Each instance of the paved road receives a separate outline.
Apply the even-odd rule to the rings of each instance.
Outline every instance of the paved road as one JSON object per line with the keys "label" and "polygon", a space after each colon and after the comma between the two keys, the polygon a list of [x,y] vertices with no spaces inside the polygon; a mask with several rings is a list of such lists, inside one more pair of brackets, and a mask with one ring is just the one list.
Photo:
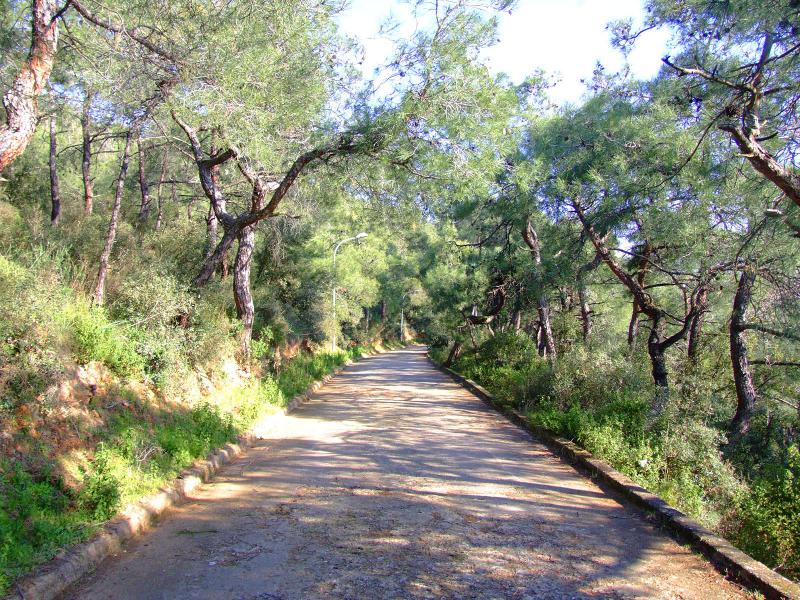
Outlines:
{"label": "paved road", "polygon": [[197,491],[191,502],[171,512],[156,529],[107,562],[67,597],[77,599],[216,599],[263,600],[313,598],[370,599],[393,598],[688,598],[709,599],[745,597],[706,563],[652,527],[636,511],[617,502],[427,363],[421,347],[369,358],[347,369],[298,412],[281,419],[262,444],[222,472],[215,482]]}

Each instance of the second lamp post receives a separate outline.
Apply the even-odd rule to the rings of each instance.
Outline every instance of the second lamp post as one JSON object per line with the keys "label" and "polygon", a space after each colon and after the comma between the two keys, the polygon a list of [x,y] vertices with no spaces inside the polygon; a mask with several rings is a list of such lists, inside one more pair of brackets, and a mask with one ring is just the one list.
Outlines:
{"label": "second lamp post", "polygon": [[367,232],[360,232],[355,236],[341,240],[336,245],[333,252],[333,281],[332,300],[333,326],[332,343],[331,347],[333,352],[337,350],[336,342],[338,326],[336,311],[337,276],[336,267],[336,256],[341,245],[351,241],[358,241],[368,236]]}

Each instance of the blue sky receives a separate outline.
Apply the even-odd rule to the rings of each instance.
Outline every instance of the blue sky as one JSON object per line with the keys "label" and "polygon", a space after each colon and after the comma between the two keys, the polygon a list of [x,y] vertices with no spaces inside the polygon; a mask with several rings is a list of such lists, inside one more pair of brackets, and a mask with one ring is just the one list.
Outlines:
{"label": "blue sky", "polygon": [[[619,69],[624,62],[620,53],[611,47],[609,33],[605,27],[609,21],[628,17],[640,22],[643,14],[642,0],[521,0],[511,14],[503,13],[500,17],[499,43],[485,54],[490,66],[496,72],[505,72],[517,83],[539,67],[560,79],[549,94],[556,103],[579,102],[585,89],[580,79],[590,77],[598,60],[611,71]],[[399,0],[352,0],[351,5],[340,17],[340,24],[345,33],[358,39],[364,47],[366,56],[363,67],[367,76],[391,54],[392,46],[388,40],[379,36],[380,24],[391,16],[398,21],[402,32],[411,33],[415,26],[410,8]],[[658,72],[669,35],[662,31],[650,31],[641,36],[629,58],[632,70],[637,77],[650,78]]]}

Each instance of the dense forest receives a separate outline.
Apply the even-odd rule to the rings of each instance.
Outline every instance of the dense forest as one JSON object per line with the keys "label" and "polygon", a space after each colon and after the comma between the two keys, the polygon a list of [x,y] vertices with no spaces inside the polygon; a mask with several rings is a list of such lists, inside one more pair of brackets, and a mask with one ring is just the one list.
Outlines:
{"label": "dense forest", "polygon": [[4,124],[0,129],[0,425],[0,590],[65,547],[87,537],[124,505],[147,493],[347,360],[370,348],[417,339],[430,345],[432,358],[482,383],[500,399],[526,412],[533,423],[577,442],[784,575],[800,578],[800,178],[796,170],[800,145],[800,4],[795,0],[647,0],[645,24],[609,23],[609,35],[625,57],[650,27],[671,31],[671,50],[655,79],[642,81],[597,67],[582,105],[554,106],[548,99],[549,78],[530,57],[531,76],[520,85],[486,67],[484,50],[497,41],[497,11],[514,10],[513,1],[417,0],[415,35],[395,38],[393,56],[369,79],[361,75],[362,49],[338,30],[339,0],[127,0],[7,0],[0,7]]}

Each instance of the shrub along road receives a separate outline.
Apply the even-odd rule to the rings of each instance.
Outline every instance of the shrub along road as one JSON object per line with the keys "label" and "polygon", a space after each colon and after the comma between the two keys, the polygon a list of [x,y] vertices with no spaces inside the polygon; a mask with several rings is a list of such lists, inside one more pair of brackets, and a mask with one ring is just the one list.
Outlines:
{"label": "shrub along road", "polygon": [[709,598],[746,597],[737,587],[723,579],[709,564],[654,528],[635,510],[610,497],[429,364],[419,346],[366,359],[348,369],[318,393],[313,402],[281,420],[245,458],[223,470],[215,482],[195,492],[192,501],[173,511],[157,529],[129,546],[123,554],[108,561],[67,597],[76,599],[123,598],[151,599],[174,598],[254,599],[327,598]]}

